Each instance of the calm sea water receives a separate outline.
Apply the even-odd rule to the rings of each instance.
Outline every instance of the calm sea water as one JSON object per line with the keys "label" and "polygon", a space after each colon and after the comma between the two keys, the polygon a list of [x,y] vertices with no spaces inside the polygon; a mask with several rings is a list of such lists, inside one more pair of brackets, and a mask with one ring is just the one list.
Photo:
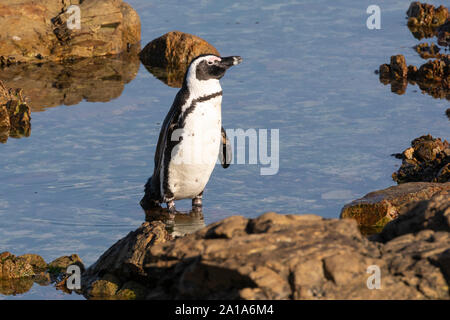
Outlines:
{"label": "calm sea water", "polygon": [[[245,61],[230,70],[223,79],[223,124],[225,128],[279,129],[280,163],[278,175],[260,176],[261,165],[235,165],[225,170],[217,166],[204,193],[204,215],[207,224],[235,214],[255,217],[267,211],[298,214],[313,213],[329,218],[337,218],[344,204],[371,191],[394,185],[391,175],[401,163],[389,155],[404,150],[414,138],[424,134],[450,138],[449,120],[444,116],[450,101],[433,99],[414,86],[409,86],[405,95],[396,95],[380,82],[374,72],[381,63],[388,63],[391,55],[404,54],[408,64],[420,65],[424,61],[411,49],[417,42],[404,24],[409,1],[378,1],[382,11],[382,30],[368,30],[366,8],[374,1],[276,1],[250,0],[237,2],[201,1],[162,1],[128,0],[142,18],[142,45],[169,31],[178,30],[198,35],[211,43],[224,55],[241,55]],[[134,80],[127,84],[119,97],[107,102],[82,102],[75,105],[54,107],[32,114],[32,129],[30,138],[12,139],[0,147],[0,251],[9,251],[15,254],[34,253],[42,255],[48,262],[62,255],[78,253],[87,265],[91,264],[111,245],[143,222],[144,216],[138,204],[143,194],[143,185],[153,170],[153,158],[160,127],[178,89],[168,87],[141,66]],[[15,296],[0,296],[0,298],[55,299],[81,298],[59,292],[52,287],[39,287],[36,283],[27,294]],[[177,209],[189,210],[190,201],[177,202]],[[427,1],[439,5],[440,1]]]}

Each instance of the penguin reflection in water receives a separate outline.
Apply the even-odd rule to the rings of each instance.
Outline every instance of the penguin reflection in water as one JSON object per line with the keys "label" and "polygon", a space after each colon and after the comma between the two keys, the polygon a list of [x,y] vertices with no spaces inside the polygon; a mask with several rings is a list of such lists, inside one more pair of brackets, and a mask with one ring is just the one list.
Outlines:
{"label": "penguin reflection in water", "polygon": [[149,178],[145,186],[145,194],[140,203],[142,207],[146,212],[158,207],[165,202],[170,213],[175,214],[175,200],[192,199],[192,212],[201,212],[203,192],[219,156],[223,168],[227,168],[231,161],[231,148],[221,123],[221,113],[222,89],[219,81],[224,75],[227,69],[242,62],[242,58],[238,56],[224,57],[219,57],[215,55],[202,55],[195,58],[191,63],[185,75],[182,87],[177,94],[161,128],[155,155],[155,162],[153,175]]}

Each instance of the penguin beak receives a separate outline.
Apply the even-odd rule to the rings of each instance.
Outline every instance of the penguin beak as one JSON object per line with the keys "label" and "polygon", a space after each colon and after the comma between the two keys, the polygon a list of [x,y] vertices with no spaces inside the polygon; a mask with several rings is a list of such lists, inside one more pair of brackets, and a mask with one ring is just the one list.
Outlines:
{"label": "penguin beak", "polygon": [[219,65],[225,69],[231,68],[230,67],[241,63],[244,60],[239,56],[231,56],[229,57],[221,57],[221,62],[220,60]]}

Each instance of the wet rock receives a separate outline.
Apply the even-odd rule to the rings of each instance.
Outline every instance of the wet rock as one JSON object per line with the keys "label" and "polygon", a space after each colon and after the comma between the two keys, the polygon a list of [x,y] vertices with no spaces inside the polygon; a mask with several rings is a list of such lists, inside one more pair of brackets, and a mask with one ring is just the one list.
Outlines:
{"label": "wet rock", "polygon": [[[408,66],[407,68],[401,55],[391,57],[391,65],[386,64],[380,65],[379,72],[380,82],[384,84],[384,85],[391,84],[391,91],[398,94],[405,94],[408,82],[414,85],[418,85],[422,92],[426,93],[436,98],[446,99],[450,100],[450,55],[442,54],[435,54],[439,59],[428,61],[418,68],[414,66]],[[431,53],[435,52],[434,49],[430,49]],[[392,67],[392,62],[394,62],[395,68]],[[420,47],[423,48],[430,48],[428,47]],[[420,51],[423,49],[417,49]]]}
{"label": "wet rock", "polygon": [[[9,65],[20,62],[33,62],[37,63],[50,60],[52,61],[110,55],[126,51],[129,46],[140,41],[140,20],[136,12],[127,4],[120,0],[107,0],[103,1],[87,0],[64,1],[44,0],[39,2],[31,0],[5,0],[0,5],[0,28],[4,37],[0,37],[0,65]],[[77,5],[80,10],[80,29],[70,28],[66,20],[71,20],[72,13],[68,13],[69,5]]]}
{"label": "wet rock", "polygon": [[[312,215],[281,215],[274,213],[267,213],[255,219],[248,219],[238,216],[232,216],[184,237],[172,240],[168,239],[161,222],[146,223],[110,248],[85,274],[83,285],[86,294],[91,290],[92,280],[97,281],[112,271],[119,280],[121,288],[113,296],[117,298],[119,292],[136,292],[136,283],[148,299],[356,299],[450,299],[446,277],[446,250],[450,249],[450,238],[447,232],[429,229],[427,234],[406,234],[385,243],[373,242],[362,236],[355,221],[350,219],[326,219]],[[369,290],[366,285],[368,276],[367,267],[375,265],[381,269],[382,285],[380,290]],[[134,268],[129,266],[130,256],[139,256]],[[137,298],[138,296],[121,294],[121,298]],[[155,243],[155,232],[163,240]]]}
{"label": "wet rock", "polygon": [[47,264],[44,259],[40,256],[36,254],[25,254],[20,256],[20,258],[24,260],[27,263],[31,265],[35,273],[38,274],[38,273],[46,270],[47,268]]}
{"label": "wet rock", "polygon": [[30,136],[31,124],[30,108],[25,100],[22,93],[22,89],[8,89],[0,80],[0,137],[1,141],[6,143],[8,136],[14,137],[15,138],[26,137]]}
{"label": "wet rock", "polygon": [[406,63],[405,57],[402,55],[394,55],[396,56],[391,56],[390,62],[392,62],[388,65],[385,64],[380,66],[380,76],[384,78],[394,79],[399,80],[397,79],[402,79],[407,77],[408,69]]}
{"label": "wet rock", "polygon": [[76,265],[80,267],[82,273],[85,269],[84,265],[80,257],[76,254],[73,254],[69,256],[63,256],[58,258],[54,260],[48,264],[48,267],[51,273],[58,273],[65,272],[68,266],[72,265]]}
{"label": "wet rock", "polygon": [[430,135],[426,135],[415,139],[411,142],[411,148],[406,149],[402,154],[395,155],[402,160],[402,164],[398,171],[393,173],[392,178],[399,184],[407,182],[421,181],[434,182],[449,182],[448,166],[450,162],[450,144],[445,140],[443,141],[439,138],[434,138]]}
{"label": "wet rock", "polygon": [[446,23],[440,26],[437,30],[438,44],[442,46],[450,46],[450,17],[446,22]]}
{"label": "wet rock", "polygon": [[392,220],[397,218],[406,212],[409,204],[422,200],[427,200],[437,193],[446,190],[450,190],[450,183],[441,184],[437,183],[432,183],[416,182],[414,183],[406,183],[369,193],[360,199],[355,200],[350,203],[345,205],[341,211],[340,218],[352,218],[357,221],[358,225],[368,232],[379,231]]}
{"label": "wet rock", "polygon": [[[432,60],[427,62],[420,67],[418,71],[417,77],[423,81],[430,81],[441,82],[447,79],[450,75],[448,68],[449,68],[447,61],[439,59],[435,59],[437,60]],[[445,86],[448,90],[450,87]],[[448,81],[447,84],[448,86]]]}
{"label": "wet rock", "polygon": [[117,292],[120,285],[120,281],[114,276],[110,274],[107,274],[101,279],[94,281],[91,286],[90,291],[90,297],[95,298],[106,298],[113,297],[116,293]]}
{"label": "wet rock", "polygon": [[430,45],[427,43],[422,43],[414,47],[418,54],[424,59],[436,58],[440,57],[439,52],[440,52],[440,48],[433,43]]}
{"label": "wet rock", "polygon": [[142,285],[134,281],[129,281],[124,284],[118,292],[117,291],[116,297],[121,300],[141,300],[145,298],[146,297],[147,289]]}
{"label": "wet rock", "polygon": [[[133,294],[129,291],[133,291],[129,286],[123,287],[129,280],[142,280],[146,277],[143,267],[146,249],[152,245],[170,240],[172,238],[166,229],[165,224],[159,221],[144,222],[139,229],[129,233],[125,238],[120,240],[104,253],[84,274],[82,279],[83,293],[90,298],[95,298],[108,296],[112,298],[118,298],[115,295],[118,290],[125,289],[121,293],[121,297],[128,297]],[[135,293],[138,297],[140,291],[139,292]]]}
{"label": "wet rock", "polygon": [[27,64],[11,65],[0,70],[0,78],[9,88],[22,88],[24,93],[30,101],[32,111],[42,111],[47,108],[63,105],[75,105],[84,100],[90,102],[106,102],[119,97],[122,93],[126,84],[133,80],[137,74],[140,63],[138,55],[139,46],[131,47],[129,52],[114,56],[89,58],[66,62],[49,62],[38,64]]}
{"label": "wet rock", "polygon": [[0,254],[0,279],[17,279],[22,278],[31,277],[35,275],[33,268],[26,258],[17,257],[9,252],[4,252]]}
{"label": "wet rock", "polygon": [[216,48],[204,40],[194,35],[177,31],[173,31],[153,40],[147,44],[140,54],[140,59],[147,69],[159,79],[172,87],[181,87],[186,71],[192,59],[202,54],[211,54],[220,55]]}
{"label": "wet rock", "polygon": [[407,12],[408,21],[407,25],[410,30],[414,36],[418,39],[429,38],[434,37],[437,33],[437,27],[438,27],[445,23],[445,22],[449,16],[449,13],[447,8],[443,6],[436,8],[432,5],[424,3],[416,2],[412,2]]}
{"label": "wet rock", "polygon": [[406,13],[408,18],[408,25],[417,26],[425,26],[436,27],[442,25],[446,20],[449,15],[447,8],[441,5],[437,9],[432,5],[424,3],[416,2],[412,2]]}
{"label": "wet rock", "polygon": [[372,239],[377,241],[386,242],[403,235],[411,233],[416,233],[425,230],[443,231],[450,232],[450,190],[444,190],[437,193],[430,199],[411,203],[406,206],[405,210],[406,212],[395,220],[386,225],[382,232],[376,235],[372,236]]}

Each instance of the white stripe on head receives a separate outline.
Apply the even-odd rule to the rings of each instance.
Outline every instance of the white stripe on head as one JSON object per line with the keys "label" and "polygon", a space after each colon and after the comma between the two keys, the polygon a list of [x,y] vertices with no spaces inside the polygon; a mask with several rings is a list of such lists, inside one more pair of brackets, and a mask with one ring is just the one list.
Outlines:
{"label": "white stripe on head", "polygon": [[190,98],[194,99],[202,96],[212,94],[218,92],[222,90],[219,80],[217,79],[201,80],[197,79],[196,72],[197,67],[200,62],[205,61],[209,61],[213,62],[222,60],[220,58],[214,55],[208,55],[195,59],[191,64],[188,70],[186,79],[188,88],[190,93]]}

